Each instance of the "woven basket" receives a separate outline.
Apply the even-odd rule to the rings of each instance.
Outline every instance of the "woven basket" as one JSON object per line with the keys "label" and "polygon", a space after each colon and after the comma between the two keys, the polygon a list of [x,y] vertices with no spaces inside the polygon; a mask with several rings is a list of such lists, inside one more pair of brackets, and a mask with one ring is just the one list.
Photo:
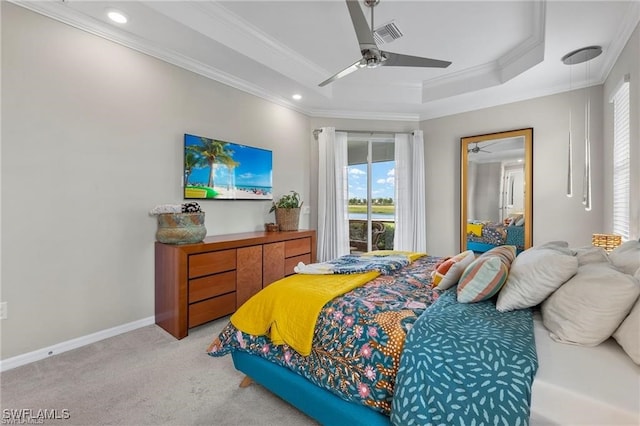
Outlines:
{"label": "woven basket", "polygon": [[188,244],[201,242],[206,235],[207,231],[204,224],[205,216],[205,212],[196,212],[194,213],[164,213],[158,215],[158,226],[156,234],[156,240],[162,243],[171,244]]}
{"label": "woven basket", "polygon": [[276,208],[275,212],[276,222],[279,226],[279,231],[294,231],[298,230],[299,222],[300,208]]}
{"label": "woven basket", "polygon": [[592,239],[592,245],[598,247],[602,247],[608,252],[610,252],[621,244],[621,236],[612,234],[593,234]]}

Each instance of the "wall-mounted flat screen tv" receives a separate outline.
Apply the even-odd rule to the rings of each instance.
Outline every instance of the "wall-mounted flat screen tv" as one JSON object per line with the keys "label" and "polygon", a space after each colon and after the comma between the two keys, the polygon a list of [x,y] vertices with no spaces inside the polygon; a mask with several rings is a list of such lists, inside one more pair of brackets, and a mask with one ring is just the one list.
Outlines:
{"label": "wall-mounted flat screen tv", "polygon": [[184,199],[224,199],[237,200],[242,199],[265,200],[272,200],[272,151],[221,140],[186,134],[184,138]]}

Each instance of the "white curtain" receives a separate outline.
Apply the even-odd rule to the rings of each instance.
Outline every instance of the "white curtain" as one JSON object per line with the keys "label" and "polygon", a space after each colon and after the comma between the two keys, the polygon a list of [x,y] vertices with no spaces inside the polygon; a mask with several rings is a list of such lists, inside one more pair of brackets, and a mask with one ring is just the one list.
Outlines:
{"label": "white curtain", "polygon": [[395,134],[395,226],[394,249],[411,251],[426,252],[426,216],[424,154],[423,132],[419,129],[410,134]]}
{"label": "white curtain", "polygon": [[319,262],[330,260],[349,253],[348,223],[347,162],[347,133],[337,132],[331,127],[324,127],[318,135],[319,151],[318,180],[318,243],[317,256]]}

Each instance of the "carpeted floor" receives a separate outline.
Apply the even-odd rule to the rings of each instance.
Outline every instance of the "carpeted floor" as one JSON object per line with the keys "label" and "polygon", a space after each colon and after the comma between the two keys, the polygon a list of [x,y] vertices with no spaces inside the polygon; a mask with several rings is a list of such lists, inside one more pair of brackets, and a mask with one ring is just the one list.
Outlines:
{"label": "carpeted floor", "polygon": [[33,409],[34,414],[40,409],[55,410],[61,415],[68,409],[69,419],[47,420],[43,424],[64,425],[243,425],[316,425],[314,421],[257,384],[241,390],[238,386],[244,376],[233,368],[231,357],[213,358],[205,353],[207,346],[228,321],[228,316],[190,330],[188,338],[177,340],[156,325],[142,328],[37,362],[4,372],[1,376],[0,402],[3,418],[2,423],[6,423],[7,410]]}

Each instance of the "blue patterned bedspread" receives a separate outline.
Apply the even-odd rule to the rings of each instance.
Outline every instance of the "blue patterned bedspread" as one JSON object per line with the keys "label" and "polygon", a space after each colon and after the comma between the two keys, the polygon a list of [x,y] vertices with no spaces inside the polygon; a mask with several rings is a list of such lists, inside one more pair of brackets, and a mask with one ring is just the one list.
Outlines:
{"label": "blue patterned bedspread", "polygon": [[406,266],[410,263],[409,257],[405,255],[387,255],[364,254],[360,255],[345,255],[333,260],[325,262],[306,265],[300,262],[294,269],[296,273],[307,274],[353,274],[377,271],[384,275],[389,275],[398,270]]}
{"label": "blue patterned bedspread", "polygon": [[498,312],[492,300],[471,304],[457,304],[455,287],[445,292],[416,322],[407,335],[398,373],[390,421],[396,425],[497,425],[514,426],[529,424],[531,387],[538,366],[533,329],[533,322],[530,310],[521,310],[505,313]]}
{"label": "blue patterned bedspread", "polygon": [[440,258],[424,256],[389,275],[382,275],[366,284],[332,300],[324,306],[316,322],[311,354],[304,357],[286,345],[275,345],[265,336],[249,335],[238,331],[230,322],[213,342],[208,353],[212,356],[221,356],[234,351],[244,351],[258,355],[274,363],[285,367],[305,377],[318,386],[324,388],[346,400],[368,406],[389,416],[396,375],[406,334],[412,324],[439,295],[431,288],[431,273]]}

